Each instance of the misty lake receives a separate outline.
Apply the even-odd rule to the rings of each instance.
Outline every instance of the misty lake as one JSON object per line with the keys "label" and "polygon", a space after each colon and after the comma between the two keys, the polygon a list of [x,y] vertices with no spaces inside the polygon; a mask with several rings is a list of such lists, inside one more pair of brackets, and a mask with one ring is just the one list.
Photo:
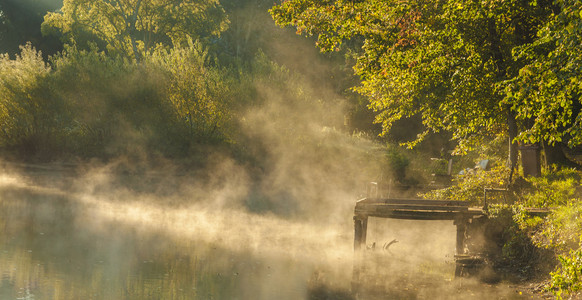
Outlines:
{"label": "misty lake", "polygon": [[[27,184],[15,178],[2,178],[0,186],[0,299],[357,299],[350,292],[353,238],[351,218],[347,216],[345,222],[336,225],[312,223],[289,219],[271,214],[253,214],[240,209],[205,209],[201,206],[166,207],[153,203],[147,204],[69,192],[63,189]],[[377,256],[380,285],[388,287],[379,295],[360,295],[359,299],[441,299],[494,298],[515,299],[530,298],[505,285],[491,286],[478,283],[463,283],[453,279],[454,227],[450,222],[421,223],[384,223],[371,221],[370,228],[380,228],[370,233],[369,240],[383,242],[397,237],[400,241],[388,251],[371,255]],[[437,240],[431,237],[437,233],[447,237]]]}

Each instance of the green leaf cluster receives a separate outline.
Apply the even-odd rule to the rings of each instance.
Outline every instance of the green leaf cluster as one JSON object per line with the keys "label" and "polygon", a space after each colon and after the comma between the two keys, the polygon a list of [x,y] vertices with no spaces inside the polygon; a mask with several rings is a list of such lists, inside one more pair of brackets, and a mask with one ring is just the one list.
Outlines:
{"label": "green leaf cluster", "polygon": [[[317,35],[317,45],[324,51],[332,51],[347,47],[356,61],[353,71],[361,77],[361,84],[354,89],[369,98],[369,106],[377,113],[376,122],[381,123],[385,134],[390,130],[393,123],[399,119],[420,116],[425,129],[411,145],[421,140],[430,132],[448,131],[459,144],[458,151],[463,153],[477,143],[483,143],[482,137],[507,132],[512,140],[516,138],[525,142],[567,142],[572,147],[581,143],[579,86],[580,36],[580,2],[567,0],[545,1],[381,1],[375,0],[341,1],[289,0],[271,8],[271,15],[280,26],[294,26],[299,34]],[[514,123],[519,135],[510,130]]]}
{"label": "green leaf cluster", "polygon": [[566,205],[560,207],[554,210],[550,216],[543,222],[541,228],[533,237],[535,242],[541,246],[552,249],[556,252],[559,264],[555,271],[551,272],[551,280],[549,290],[559,299],[567,298],[573,296],[582,290],[582,221],[580,217],[582,214],[582,204],[578,198],[571,201]]}
{"label": "green leaf cluster", "polygon": [[556,295],[557,299],[562,299],[582,290],[582,247],[576,250],[572,250],[569,254],[559,256],[558,258],[561,265],[560,269],[551,273],[551,281],[550,290]]}
{"label": "green leaf cluster", "polygon": [[232,114],[236,112],[235,95],[243,83],[229,73],[214,65],[201,43],[191,42],[188,46],[168,50],[159,48],[140,63],[117,56],[110,56],[94,47],[89,50],[80,50],[75,47],[68,47],[62,54],[52,57],[49,64],[45,63],[40,53],[29,45],[22,48],[21,54],[12,60],[7,54],[0,57],[0,120],[3,129],[0,133],[0,141],[3,149],[12,151],[30,159],[51,159],[69,155],[85,157],[110,157],[146,151],[172,156],[184,156],[200,144],[231,143],[233,126]]}
{"label": "green leaf cluster", "polygon": [[199,140],[206,140],[216,138],[222,139],[228,130],[233,105],[234,95],[229,85],[229,76],[226,71],[214,66],[207,49],[201,42],[190,41],[187,47],[176,47],[170,50],[159,48],[147,57],[146,61],[155,65],[166,72],[168,82],[165,88],[165,93],[176,120],[185,126],[188,139]]}
{"label": "green leaf cluster", "polygon": [[59,36],[68,44],[73,44],[83,48],[87,47],[88,43],[96,42],[102,50],[106,50],[111,54],[137,59],[141,59],[144,55],[159,45],[172,47],[187,46],[189,41],[212,36],[219,36],[227,27],[228,23],[226,14],[217,0],[96,0],[65,0],[60,11],[48,13],[42,26],[42,30],[45,35],[52,34]]}
{"label": "green leaf cluster", "polygon": [[[433,190],[423,194],[422,197],[427,199],[444,200],[467,201],[476,205],[483,205],[484,193],[484,188],[493,188],[502,189],[507,186],[507,180],[509,169],[502,164],[498,164],[488,171],[477,169],[462,175],[456,175],[453,179],[454,184],[446,188]],[[505,193],[488,193],[487,196],[488,203],[511,203],[514,199],[513,195]]]}
{"label": "green leaf cluster", "polygon": [[527,178],[531,186],[523,196],[523,204],[529,207],[554,207],[566,205],[576,197],[576,191],[580,184],[580,175],[577,170],[571,169],[555,170],[551,172],[545,169],[540,177]]}
{"label": "green leaf cluster", "polygon": [[29,44],[21,47],[21,53],[12,59],[6,54],[0,56],[0,124],[2,128],[0,132],[0,143],[5,147],[11,148],[21,144],[23,153],[27,153],[37,150],[33,141],[54,134],[55,128],[62,124],[66,118],[66,112],[59,112],[59,108],[62,106],[59,100],[51,97],[51,87],[47,85],[46,80],[51,71],[51,67],[45,63],[40,52],[37,51]]}
{"label": "green leaf cluster", "polygon": [[581,48],[582,21],[580,17],[582,6],[578,1],[566,1],[558,0],[553,3],[554,7],[554,12],[538,31],[536,40],[530,43],[514,49],[514,57],[527,62],[517,75],[506,84],[506,102],[511,105],[521,119],[528,120],[533,124],[521,133],[521,138],[527,142],[544,140],[550,143],[566,143],[572,147],[580,144],[582,140],[582,134],[580,121],[582,117],[581,112],[582,105],[580,101],[581,87],[580,63],[582,59]]}

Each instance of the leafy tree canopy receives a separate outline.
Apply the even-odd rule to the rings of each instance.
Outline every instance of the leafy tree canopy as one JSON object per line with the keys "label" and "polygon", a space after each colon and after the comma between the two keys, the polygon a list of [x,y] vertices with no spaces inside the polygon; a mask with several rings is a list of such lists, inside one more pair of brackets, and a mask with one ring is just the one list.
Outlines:
{"label": "leafy tree canopy", "polygon": [[43,33],[48,34],[54,33],[62,36],[67,43],[74,43],[78,46],[84,46],[89,42],[95,42],[101,47],[105,48],[111,53],[117,54],[138,59],[145,53],[159,45],[172,46],[187,45],[188,40],[204,37],[217,36],[227,28],[227,16],[217,0],[65,0],[62,9],[57,12],[47,14],[42,27]]}
{"label": "leafy tree canopy", "polygon": [[[450,131],[460,143],[460,150],[486,135],[507,132],[512,140],[518,136],[530,142],[543,141],[553,142],[563,140],[565,135],[574,136],[579,121],[574,105],[579,102],[577,94],[571,91],[571,82],[578,82],[575,63],[578,59],[580,10],[576,1],[478,1],[468,0],[446,1],[433,0],[425,1],[379,0],[341,1],[289,0],[273,7],[270,12],[280,26],[296,26],[298,34],[317,35],[317,44],[323,52],[336,50],[350,46],[356,59],[354,69],[363,82],[355,89],[370,98],[370,105],[377,113],[376,121],[382,123],[385,134],[396,120],[419,115],[427,130],[419,135],[418,142],[429,132]],[[559,72],[568,72],[569,80],[562,80]],[[571,138],[571,145],[580,144],[581,138]],[[559,103],[551,103],[554,95],[561,95]],[[545,76],[546,80],[538,83],[540,76]]]}
{"label": "leafy tree canopy", "polygon": [[538,33],[538,38],[532,43],[514,49],[515,57],[529,62],[520,70],[518,75],[507,83],[506,90],[507,96],[505,100],[517,113],[520,119],[529,120],[532,125],[521,133],[521,139],[532,142],[543,140],[553,143],[566,143],[571,147],[582,144],[582,105],[580,96],[582,95],[582,5],[579,1],[559,0],[556,3],[556,12],[544,25]]}

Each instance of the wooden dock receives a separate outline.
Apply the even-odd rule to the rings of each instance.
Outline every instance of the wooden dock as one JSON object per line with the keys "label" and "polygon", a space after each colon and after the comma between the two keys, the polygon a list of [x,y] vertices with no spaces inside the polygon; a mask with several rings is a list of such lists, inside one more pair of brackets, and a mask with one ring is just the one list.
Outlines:
{"label": "wooden dock", "polygon": [[365,198],[356,202],[355,211],[355,219],[359,219],[364,220],[368,217],[372,217],[419,220],[454,220],[460,217],[472,217],[484,215],[482,208],[478,207],[469,207],[469,202],[459,201],[423,200],[407,199],[377,199]]}
{"label": "wooden dock", "polygon": [[[457,226],[456,235],[456,252],[455,257],[462,257],[466,256],[465,250],[466,228],[473,218],[484,217],[486,213],[483,207],[471,207],[468,202],[460,201],[452,201],[409,199],[365,198],[356,202],[354,213],[354,250],[355,254],[353,274],[353,288],[357,289],[359,282],[363,264],[363,249],[366,249],[367,226],[369,217],[417,220],[453,220],[453,225]],[[528,209],[533,215],[547,215],[550,211],[546,209]]]}

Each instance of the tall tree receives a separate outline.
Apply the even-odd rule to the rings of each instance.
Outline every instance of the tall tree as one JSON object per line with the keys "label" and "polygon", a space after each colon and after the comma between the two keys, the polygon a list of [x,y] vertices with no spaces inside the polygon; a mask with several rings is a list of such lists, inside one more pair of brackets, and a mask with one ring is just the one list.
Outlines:
{"label": "tall tree", "polygon": [[351,45],[356,61],[354,69],[363,82],[355,89],[370,98],[370,105],[377,113],[376,121],[383,125],[384,133],[388,132],[394,122],[402,118],[420,116],[425,128],[411,144],[420,141],[430,132],[449,131],[459,143],[458,151],[465,150],[485,136],[505,132],[510,136],[510,163],[515,167],[517,155],[516,139],[519,133],[527,129],[528,123],[518,117],[516,108],[506,100],[505,86],[507,81],[515,77],[526,63],[524,59],[514,59],[512,53],[516,47],[529,44],[535,41],[537,32],[552,13],[552,3],[544,0],[477,1],[469,0],[448,1],[432,0],[425,1],[377,0],[348,1],[289,0],[273,7],[270,12],[280,26],[295,26],[300,34],[317,35],[317,45],[324,51],[331,51]]}
{"label": "tall tree", "polygon": [[519,119],[528,120],[531,126],[520,133],[522,139],[530,142],[544,141],[547,155],[552,155],[554,151],[547,151],[562,144],[572,147],[582,144],[582,70],[582,2],[569,0],[558,0],[555,4],[555,13],[549,18],[539,32],[539,37],[533,42],[515,49],[515,57],[527,62],[515,78],[507,82],[506,90],[507,94],[506,103],[515,110]]}
{"label": "tall tree", "polygon": [[83,48],[89,42],[93,42],[113,53],[138,59],[158,45],[174,46],[181,45],[187,45],[188,40],[197,39],[204,37],[217,36],[226,29],[227,23],[226,15],[218,0],[65,0],[62,9],[58,12],[46,14],[43,26],[43,33],[61,35],[66,43],[74,43]]}

